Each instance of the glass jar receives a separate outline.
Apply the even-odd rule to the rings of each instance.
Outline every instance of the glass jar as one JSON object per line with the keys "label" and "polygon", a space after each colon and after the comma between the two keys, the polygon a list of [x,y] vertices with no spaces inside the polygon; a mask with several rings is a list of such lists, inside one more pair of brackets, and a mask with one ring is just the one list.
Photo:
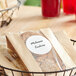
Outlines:
{"label": "glass jar", "polygon": [[59,0],[42,0],[42,15],[45,17],[55,17],[60,15],[60,5],[61,1]]}

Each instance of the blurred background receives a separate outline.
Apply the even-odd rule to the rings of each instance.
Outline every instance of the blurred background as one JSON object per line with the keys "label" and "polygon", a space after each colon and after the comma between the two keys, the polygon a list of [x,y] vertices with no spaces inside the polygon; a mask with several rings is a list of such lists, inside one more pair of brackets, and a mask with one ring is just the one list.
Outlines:
{"label": "blurred background", "polygon": [[[30,6],[41,6],[41,0],[20,0],[23,5]],[[62,4],[61,2],[61,6],[62,8]],[[61,1],[62,3],[62,0]]]}
{"label": "blurred background", "polygon": [[40,3],[41,0],[21,0],[21,3],[25,5],[34,6],[40,6],[41,5],[41,1]]}

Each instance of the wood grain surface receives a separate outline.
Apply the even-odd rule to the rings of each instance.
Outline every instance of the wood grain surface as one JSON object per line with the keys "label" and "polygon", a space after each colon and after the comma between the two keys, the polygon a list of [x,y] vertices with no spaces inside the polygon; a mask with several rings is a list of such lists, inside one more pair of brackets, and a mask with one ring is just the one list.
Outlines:
{"label": "wood grain surface", "polygon": [[[11,21],[10,25],[2,27],[1,29],[0,27],[0,35],[5,35],[5,33],[12,32],[14,33],[26,31],[33,30],[35,31],[40,29],[43,28],[47,28],[48,27],[52,29],[52,31],[54,31],[55,32],[64,30],[67,34],[67,36],[71,38],[72,39],[76,40],[76,25],[75,16],[73,15],[66,15],[62,13],[61,13],[60,17],[48,18],[46,18],[42,17],[41,8],[42,7],[35,7],[25,6],[21,6],[18,12],[16,12],[16,17],[14,17],[12,23]],[[76,45],[75,43],[75,47],[76,49]],[[7,66],[7,67],[9,66],[5,65],[3,66]]]}
{"label": "wood grain surface", "polygon": [[18,16],[14,18],[12,22],[11,22],[9,26],[5,26],[2,28],[0,28],[0,34],[3,34],[7,32],[17,32],[31,30],[39,30],[40,28],[44,28],[49,27],[54,31],[65,30],[68,34],[69,37],[73,39],[76,39],[76,30],[75,32],[76,28],[75,16],[73,15],[65,15],[62,13],[60,17],[50,18],[46,18],[42,17],[42,13],[40,12],[42,12],[40,7],[35,7],[25,6],[21,6],[19,10],[16,15]]}
{"label": "wood grain surface", "polygon": [[73,45],[73,44],[70,40],[70,39],[64,31],[59,31],[61,32],[56,32],[55,35],[60,43],[64,48],[65,50],[71,58],[76,65],[76,50]]}

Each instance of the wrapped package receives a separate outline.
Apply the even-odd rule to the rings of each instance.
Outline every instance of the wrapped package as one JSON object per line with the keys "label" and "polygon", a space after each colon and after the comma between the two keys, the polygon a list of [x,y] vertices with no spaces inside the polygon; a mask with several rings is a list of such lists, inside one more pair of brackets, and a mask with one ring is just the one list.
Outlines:
{"label": "wrapped package", "polygon": [[[26,32],[22,34],[21,37],[24,40],[25,44],[29,50],[30,47],[28,47],[28,42],[27,41],[29,41],[30,44],[32,43],[34,44],[34,46],[36,49],[40,49],[41,50],[42,49],[42,51],[44,51],[43,49],[43,47],[45,47],[46,49],[45,49],[46,53],[43,52],[43,53],[41,53],[40,52],[37,54],[37,53],[30,51],[33,56],[38,63],[41,68],[43,72],[57,71],[58,70],[64,69],[65,67],[62,61],[61,61],[61,59],[58,57],[58,55],[55,53],[55,51],[52,45],[51,45],[51,43],[49,42],[49,40],[40,33],[39,32]],[[31,39],[34,36],[34,37],[40,36],[44,38],[49,42],[47,45],[46,42],[40,40],[40,39],[35,40],[35,37],[34,40],[33,39],[31,40],[31,43],[30,40],[28,40],[30,38]],[[49,52],[47,52],[48,48],[50,48]],[[45,46],[40,46],[40,44],[43,45],[45,44]],[[44,40],[42,39],[42,40]],[[50,43],[50,45],[49,44]],[[33,40],[33,41],[32,40]],[[47,48],[46,47],[47,47]],[[33,49],[33,48],[32,48]],[[39,53],[40,53],[40,54]]]}

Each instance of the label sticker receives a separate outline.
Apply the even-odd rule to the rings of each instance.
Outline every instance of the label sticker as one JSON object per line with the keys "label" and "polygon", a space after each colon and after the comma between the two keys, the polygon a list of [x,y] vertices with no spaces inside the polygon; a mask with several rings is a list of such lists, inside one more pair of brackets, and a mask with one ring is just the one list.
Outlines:
{"label": "label sticker", "polygon": [[39,35],[34,35],[30,37],[26,40],[26,45],[30,52],[31,51],[33,53],[38,54],[42,54],[40,55],[45,54],[51,51],[52,47],[51,43],[44,37]]}

